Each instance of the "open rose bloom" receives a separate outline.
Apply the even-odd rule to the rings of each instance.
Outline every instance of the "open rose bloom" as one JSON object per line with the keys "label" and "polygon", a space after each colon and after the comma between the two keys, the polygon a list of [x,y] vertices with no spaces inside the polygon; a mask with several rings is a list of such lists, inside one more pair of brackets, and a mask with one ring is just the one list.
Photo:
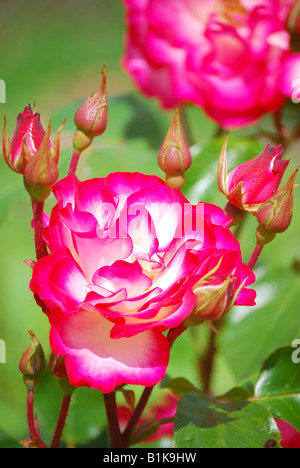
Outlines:
{"label": "open rose bloom", "polygon": [[[246,287],[253,283],[255,278],[251,270],[242,263],[239,243],[227,228],[232,218],[226,217],[221,209],[213,205],[201,203],[193,207],[176,188],[172,190],[159,178],[138,173],[114,173],[104,178],[97,178],[80,182],[74,175],[57,182],[53,189],[57,202],[52,211],[48,225],[44,230],[44,238],[51,254],[41,259],[34,266],[31,287],[38,303],[47,314],[51,325],[50,342],[54,354],[66,356],[65,363],[68,376],[73,386],[86,386],[99,389],[106,393],[125,383],[149,386],[155,385],[164,377],[169,360],[169,344],[164,332],[179,325],[186,319],[192,322],[192,317],[196,313],[196,322],[215,320],[228,311],[229,304],[254,305],[255,291]],[[215,305],[203,310],[201,298],[206,301],[210,284],[215,289],[221,288],[221,294]]]}
{"label": "open rose bloom", "polygon": [[203,108],[208,115],[226,129],[251,124],[266,113],[277,111],[284,103],[285,95],[291,98],[293,79],[299,78],[300,54],[292,54],[290,48],[290,36],[286,28],[287,17],[296,0],[123,0],[126,7],[127,31],[125,46],[125,52],[122,63],[140,89],[147,95],[158,97],[164,108],[171,108],[179,103],[190,102]]}

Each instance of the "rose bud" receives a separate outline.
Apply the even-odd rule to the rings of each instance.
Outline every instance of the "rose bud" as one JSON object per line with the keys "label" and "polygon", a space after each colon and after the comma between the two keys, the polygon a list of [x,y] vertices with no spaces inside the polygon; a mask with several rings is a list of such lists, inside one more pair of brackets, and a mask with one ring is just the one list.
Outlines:
{"label": "rose bud", "polygon": [[[29,160],[37,151],[41,145],[46,132],[45,131],[40,121],[40,114],[32,111],[30,105],[27,105],[22,113],[19,114],[17,118],[17,125],[11,140],[7,145],[6,136],[6,118],[3,131],[3,153],[8,166],[14,171],[21,174],[24,174],[25,168]],[[49,150],[52,150],[52,145],[48,140]]]}
{"label": "rose bud", "polygon": [[40,343],[32,331],[28,331],[31,337],[31,344],[22,356],[19,365],[19,370],[23,375],[23,379],[26,386],[29,390],[34,390],[38,386],[41,374],[46,370],[46,362],[44,352]]}
{"label": "rose bud", "polygon": [[81,152],[87,148],[93,141],[94,137],[99,136],[106,130],[108,118],[108,108],[106,86],[106,80],[105,67],[103,67],[102,76],[102,83],[100,89],[96,94],[92,94],[87,100],[76,112],[74,119],[77,129],[74,136],[73,145],[75,151]]}
{"label": "rose bud", "polygon": [[56,355],[52,352],[50,356],[49,365],[52,373],[58,380],[59,385],[60,387],[63,391],[65,395],[69,395],[73,393],[76,387],[72,386],[69,381],[66,370],[65,363],[65,356],[60,356]]}
{"label": "rose bud", "polygon": [[264,204],[262,205],[257,214],[257,219],[261,227],[265,230],[274,233],[281,233],[288,229],[291,222],[294,208],[293,196],[294,184],[298,172],[298,168],[291,176],[285,185],[273,196]]}
{"label": "rose bud", "polygon": [[283,146],[271,147],[269,143],[260,155],[240,165],[227,174],[227,160],[226,156],[227,142],[227,136],[220,155],[218,170],[218,185],[221,192],[226,196],[230,203],[242,210],[247,211],[255,215],[262,204],[277,192],[280,183],[284,173],[289,163],[289,160],[282,160],[283,152]]}
{"label": "rose bud", "polygon": [[184,184],[185,180],[184,172],[189,168],[192,162],[192,159],[190,151],[183,134],[180,123],[180,117],[179,110],[177,107],[171,125],[164,140],[158,156],[158,162],[159,166],[166,174],[166,183],[171,188],[176,188],[180,189]]}
{"label": "rose bud", "polygon": [[24,183],[25,187],[32,199],[39,202],[43,202],[50,194],[53,186],[59,177],[59,173],[57,165],[57,159],[52,154],[49,149],[50,124],[47,131],[44,136],[42,143],[40,147],[34,156],[32,156],[26,165],[24,175]]}
{"label": "rose bud", "polygon": [[194,311],[185,321],[185,326],[198,325],[206,321],[213,321],[218,319],[225,315],[230,310],[233,305],[235,300],[234,287],[235,280],[230,276],[226,278],[218,278],[207,284],[203,284],[194,289],[194,293],[196,296],[196,303]]}

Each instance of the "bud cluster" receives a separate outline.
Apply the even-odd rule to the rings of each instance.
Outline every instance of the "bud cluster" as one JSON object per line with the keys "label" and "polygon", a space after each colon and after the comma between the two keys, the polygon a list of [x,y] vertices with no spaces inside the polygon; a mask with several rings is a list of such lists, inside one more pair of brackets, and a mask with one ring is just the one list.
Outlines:
{"label": "bud cluster", "polygon": [[228,175],[227,170],[227,159],[226,155],[227,145],[227,136],[220,155],[218,170],[218,184],[220,191],[227,197],[228,201],[224,211],[233,219],[231,226],[237,224],[242,220],[245,213],[248,212],[255,216],[259,224],[256,236],[258,245],[261,247],[273,240],[277,233],[282,233],[288,228],[291,222],[294,207],[293,198],[294,183],[298,172],[298,169],[292,174],[284,186],[279,190],[279,186],[290,160],[282,160],[283,152],[282,146],[272,147],[268,144],[260,155],[248,161],[232,170]]}
{"label": "bud cluster", "polygon": [[57,167],[59,156],[59,138],[64,122],[58,132],[53,147],[50,141],[51,124],[45,131],[40,121],[40,115],[31,109],[30,105],[27,105],[22,113],[18,114],[17,125],[11,140],[7,141],[6,132],[6,118],[3,131],[3,151],[4,157],[9,168],[18,173],[23,175],[25,187],[32,199],[39,202],[43,202],[49,195],[53,186],[59,177],[59,172]]}

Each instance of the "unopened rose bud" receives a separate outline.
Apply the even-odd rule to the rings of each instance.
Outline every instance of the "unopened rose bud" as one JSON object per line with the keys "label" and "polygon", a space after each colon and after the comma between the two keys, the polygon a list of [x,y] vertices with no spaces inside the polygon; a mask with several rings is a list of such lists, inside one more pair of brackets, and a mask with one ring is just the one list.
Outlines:
{"label": "unopened rose bud", "polygon": [[31,344],[22,356],[19,365],[19,370],[23,375],[23,379],[26,386],[29,390],[34,390],[39,383],[40,377],[46,368],[46,361],[45,357],[44,352],[40,343],[32,331],[28,331],[31,337]]}
{"label": "unopened rose bud", "polygon": [[73,142],[74,150],[80,152],[86,149],[93,141],[94,137],[99,136],[106,130],[108,118],[108,107],[106,87],[106,81],[105,66],[102,72],[102,83],[100,89],[96,94],[92,94],[87,100],[77,111],[75,115],[74,120],[77,130],[75,133]]}
{"label": "unopened rose bud", "polygon": [[218,319],[225,315],[230,309],[232,307],[235,300],[235,296],[233,290],[235,281],[230,275],[226,278],[222,279],[218,278],[208,284],[203,284],[197,287],[193,291],[196,297],[196,303],[194,311],[184,322],[186,326],[194,325],[198,325],[206,321],[213,321]]}
{"label": "unopened rose bud", "polygon": [[[17,118],[17,125],[11,140],[7,142],[6,133],[6,118],[5,120],[3,132],[3,152],[6,162],[11,169],[17,173],[24,174],[27,163],[30,160],[40,147],[46,133],[40,121],[40,114],[32,111],[30,105],[27,105],[22,113],[19,114]],[[51,152],[52,146],[49,140],[48,143]]]}
{"label": "unopened rose bud", "polygon": [[73,393],[76,388],[72,385],[70,383],[67,374],[65,364],[65,356],[60,356],[56,355],[53,353],[51,353],[49,364],[52,373],[58,380],[59,385],[65,395],[69,395]]}
{"label": "unopened rose bud", "polygon": [[166,182],[170,188],[180,188],[183,186],[185,179],[184,173],[190,166],[192,162],[192,159],[190,151],[183,134],[180,123],[180,118],[179,109],[177,108],[170,127],[164,140],[158,156],[158,164],[162,171],[166,173]]}
{"label": "unopened rose bud", "polygon": [[280,183],[287,166],[290,160],[282,160],[283,152],[282,146],[272,147],[268,144],[260,155],[240,165],[227,174],[227,159],[226,155],[227,145],[227,137],[220,155],[218,170],[218,185],[220,190],[227,198],[230,203],[241,210],[247,211],[255,215],[261,206],[272,196],[277,192]]}
{"label": "unopened rose bud", "polygon": [[285,185],[260,208],[257,214],[257,219],[261,227],[266,231],[277,233],[281,233],[288,229],[291,222],[294,208],[293,196],[294,184],[298,172],[298,168],[291,176]]}
{"label": "unopened rose bud", "polygon": [[50,124],[44,137],[41,146],[32,158],[27,163],[24,174],[24,183],[25,187],[32,199],[39,202],[43,202],[50,194],[53,186],[59,177],[59,173],[56,161],[49,150],[49,146]]}

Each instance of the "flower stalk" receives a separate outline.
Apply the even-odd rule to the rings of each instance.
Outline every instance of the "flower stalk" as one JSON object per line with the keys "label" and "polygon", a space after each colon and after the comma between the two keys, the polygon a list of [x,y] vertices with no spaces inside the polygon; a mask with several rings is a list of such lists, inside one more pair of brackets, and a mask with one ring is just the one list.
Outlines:
{"label": "flower stalk", "polygon": [[52,440],[51,444],[51,448],[58,448],[60,444],[60,442],[65,424],[67,424],[65,422],[67,417],[70,404],[71,400],[72,394],[64,394],[62,401],[60,412],[55,431]]}

